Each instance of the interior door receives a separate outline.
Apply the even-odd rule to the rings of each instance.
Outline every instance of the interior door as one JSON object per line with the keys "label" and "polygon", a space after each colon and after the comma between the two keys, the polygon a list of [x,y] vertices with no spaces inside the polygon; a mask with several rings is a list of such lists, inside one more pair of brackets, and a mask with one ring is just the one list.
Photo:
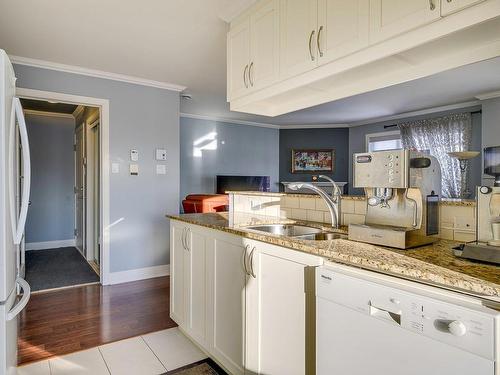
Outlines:
{"label": "interior door", "polygon": [[228,99],[233,99],[243,95],[249,89],[248,73],[250,62],[250,23],[248,19],[233,27],[227,35],[228,40],[227,63],[228,76],[227,85]]}
{"label": "interior door", "polygon": [[280,78],[284,79],[311,70],[317,66],[316,46],[317,8],[317,0],[280,0],[280,14],[279,19],[280,41]]}
{"label": "interior door", "polygon": [[340,0],[318,0],[318,30],[317,41],[319,65],[324,64],[341,57],[359,50],[368,45],[369,41],[369,0],[352,0],[348,1]]}
{"label": "interior door", "polygon": [[440,18],[440,0],[370,0],[370,36],[371,42],[378,42],[418,27],[427,24]]}
{"label": "interior door", "polygon": [[77,128],[75,132],[75,239],[77,249],[83,254],[85,254],[85,246],[84,242],[85,234],[85,177],[84,154],[84,132],[85,126],[83,124]]}
{"label": "interior door", "polygon": [[268,0],[250,17],[250,45],[251,57],[248,75],[251,88],[261,88],[270,84],[277,80],[279,76],[279,25],[278,8],[279,4],[278,0]]}

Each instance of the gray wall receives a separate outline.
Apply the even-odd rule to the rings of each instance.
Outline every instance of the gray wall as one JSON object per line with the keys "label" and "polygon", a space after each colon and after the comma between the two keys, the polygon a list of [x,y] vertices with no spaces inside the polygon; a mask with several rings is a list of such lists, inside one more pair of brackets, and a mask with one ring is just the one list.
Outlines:
{"label": "gray wall", "polygon": [[30,196],[31,204],[28,213],[26,227],[26,243],[74,239],[74,228],[75,206],[73,189],[75,174],[73,143],[74,139],[75,121],[71,118],[52,117],[36,115],[26,115],[26,120],[28,135],[30,142],[31,163],[32,171],[31,176],[32,180]]}
{"label": "gray wall", "polygon": [[[271,190],[278,191],[279,161],[278,145],[279,141],[279,131],[274,129],[181,117],[180,122],[181,160],[181,200],[188,194],[199,193],[216,193],[216,174],[249,175],[269,175],[271,179]],[[194,149],[196,141],[216,132],[214,139],[207,139],[198,145],[208,145],[207,149],[200,151]]]}
{"label": "gray wall", "polygon": [[291,153],[292,149],[334,149],[336,157],[333,174],[327,174],[339,182],[348,180],[348,167],[349,151],[348,147],[349,141],[349,130],[346,128],[330,129],[280,129],[279,144],[280,155],[279,159],[280,169],[280,181],[311,181],[311,174],[291,174]]}
{"label": "gray wall", "polygon": [[[179,212],[179,94],[175,92],[115,81],[19,65],[15,65],[18,87],[109,99],[110,103],[110,141],[109,145],[110,161],[120,163],[120,174],[110,174],[110,271],[115,272],[165,264],[169,263],[169,230],[165,214]],[[167,175],[155,175],[154,150],[161,147],[167,149]],[[130,176],[128,172],[129,151],[134,148],[140,152],[139,166],[140,170],[139,176]]]}
{"label": "gray wall", "polygon": [[[398,130],[395,127],[384,129],[384,125],[391,125],[397,122],[401,122],[442,116],[447,114],[464,112],[465,111],[478,111],[482,107],[472,107],[472,108],[436,113],[429,115],[416,116],[403,119],[377,123],[349,128],[349,155],[360,152],[366,152],[366,134]],[[478,113],[472,115],[472,128],[473,130],[471,146],[471,150],[480,150],[481,146],[482,116]],[[470,186],[475,186],[480,184],[481,178],[481,156],[472,160],[471,164],[469,180]],[[349,194],[363,194],[363,189],[354,189],[352,186],[353,174],[352,165],[352,156],[349,159]]]}

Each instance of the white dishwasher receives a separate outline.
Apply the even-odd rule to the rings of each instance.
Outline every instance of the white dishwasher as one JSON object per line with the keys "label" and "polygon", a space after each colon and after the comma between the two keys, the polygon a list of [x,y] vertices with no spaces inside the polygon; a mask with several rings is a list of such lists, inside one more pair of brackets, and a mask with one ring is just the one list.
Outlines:
{"label": "white dishwasher", "polygon": [[500,349],[499,343],[500,325],[500,312],[487,308],[474,298],[370,272],[337,265],[316,268],[316,375],[500,375],[499,365]]}

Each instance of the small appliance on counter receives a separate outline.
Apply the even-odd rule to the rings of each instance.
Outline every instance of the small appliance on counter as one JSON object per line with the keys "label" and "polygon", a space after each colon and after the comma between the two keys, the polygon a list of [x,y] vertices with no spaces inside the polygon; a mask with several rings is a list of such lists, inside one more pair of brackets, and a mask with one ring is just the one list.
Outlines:
{"label": "small appliance on counter", "polygon": [[441,191],[441,171],[439,163],[435,157],[423,153],[407,150],[392,150],[353,154],[354,176],[353,187],[358,188],[364,188],[367,200],[367,211],[365,224],[349,224],[349,239],[351,240],[404,249],[434,243],[437,239],[434,235],[439,234],[439,195]]}
{"label": "small appliance on counter", "polygon": [[458,248],[454,249],[455,255],[460,257],[477,260],[500,264],[500,146],[485,148],[484,153],[484,173],[495,177],[494,187],[485,186],[481,186],[477,188],[476,200],[477,204],[477,218],[476,241],[463,245]]}

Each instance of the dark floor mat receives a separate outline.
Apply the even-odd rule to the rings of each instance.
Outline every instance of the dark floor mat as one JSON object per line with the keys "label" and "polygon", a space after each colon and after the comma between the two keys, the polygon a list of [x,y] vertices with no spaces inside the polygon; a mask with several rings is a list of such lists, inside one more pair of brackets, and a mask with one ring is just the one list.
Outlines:
{"label": "dark floor mat", "polygon": [[210,359],[206,359],[196,363],[189,365],[183,367],[175,370],[169,371],[162,375],[223,375],[227,375],[227,373],[217,365],[214,361]]}
{"label": "dark floor mat", "polygon": [[76,248],[72,247],[66,247],[54,249],[38,250],[26,251],[26,280],[30,285],[32,291],[36,291],[95,282],[99,282],[99,277]]}

